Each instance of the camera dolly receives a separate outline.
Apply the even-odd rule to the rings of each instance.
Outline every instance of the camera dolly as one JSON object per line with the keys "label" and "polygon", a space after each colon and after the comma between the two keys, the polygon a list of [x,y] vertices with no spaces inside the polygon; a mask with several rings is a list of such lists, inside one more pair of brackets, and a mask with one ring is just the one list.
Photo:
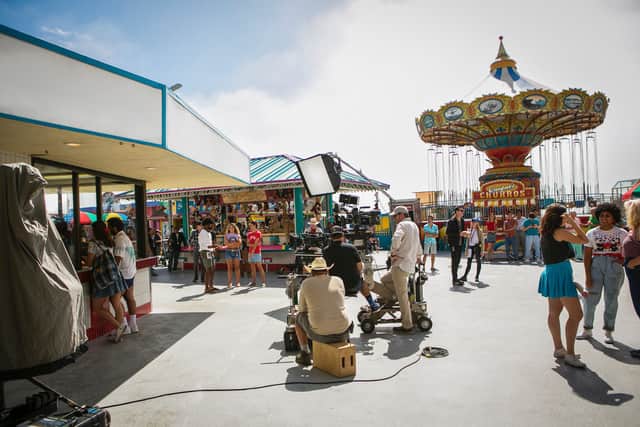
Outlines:
{"label": "camera dolly", "polygon": [[[424,269],[424,265],[420,263],[416,264],[415,271],[409,275],[408,279],[409,297],[412,321],[420,330],[426,332],[432,329],[433,323],[428,314],[426,301],[424,301],[423,292],[423,285],[427,281],[428,277]],[[378,299],[381,306],[380,310],[372,311],[369,305],[362,306],[360,311],[357,316],[362,332],[368,334],[374,331],[376,324],[395,323],[401,323],[400,310],[400,306],[396,297],[389,301]],[[368,275],[372,280],[373,276],[373,271],[371,270]]]}

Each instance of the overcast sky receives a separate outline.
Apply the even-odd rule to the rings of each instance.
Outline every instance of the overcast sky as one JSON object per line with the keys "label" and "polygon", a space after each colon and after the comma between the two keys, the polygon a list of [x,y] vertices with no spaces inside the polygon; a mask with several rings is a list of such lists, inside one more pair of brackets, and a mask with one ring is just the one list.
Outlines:
{"label": "overcast sky", "polygon": [[337,2],[297,1],[163,2],[151,10],[142,2],[115,1],[78,6],[70,2],[0,1],[0,22],[169,85],[182,82],[181,96],[252,156],[287,153],[304,157],[321,152],[335,152],[373,178],[389,183],[393,197],[409,197],[427,187],[426,148],[417,135],[414,120],[424,109],[437,108],[448,101],[460,99],[485,77],[498,49],[498,35],[503,35],[506,48],[524,75],[555,89],[579,88],[604,91],[612,101],[604,124],[598,129],[601,190],[607,191],[616,180],[640,177],[639,119],[635,108],[640,97],[640,0],[537,1],[459,1],[455,2],[366,0]]}

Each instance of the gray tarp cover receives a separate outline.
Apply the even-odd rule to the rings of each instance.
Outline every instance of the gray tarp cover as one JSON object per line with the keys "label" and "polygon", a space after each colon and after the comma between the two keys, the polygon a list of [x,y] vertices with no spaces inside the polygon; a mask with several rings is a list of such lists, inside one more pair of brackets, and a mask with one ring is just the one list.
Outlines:
{"label": "gray tarp cover", "polygon": [[48,218],[45,205],[44,187],[46,182],[37,169],[26,163],[0,165],[0,371],[29,368],[58,360],[74,352],[79,345],[86,341],[82,287],[65,247],[55,227]]}

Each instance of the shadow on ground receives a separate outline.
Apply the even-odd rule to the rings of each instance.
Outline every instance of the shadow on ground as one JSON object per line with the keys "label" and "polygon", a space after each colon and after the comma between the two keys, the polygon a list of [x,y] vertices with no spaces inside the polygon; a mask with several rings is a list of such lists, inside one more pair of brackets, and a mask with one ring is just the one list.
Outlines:
{"label": "shadow on ground", "polygon": [[634,349],[620,342],[616,341],[611,345],[614,347],[607,346],[603,344],[599,341],[593,338],[587,341],[593,346],[593,348],[601,352],[607,356],[620,362],[633,365],[640,365],[640,359],[634,358],[630,356],[630,351]]}
{"label": "shadow on ground", "polygon": [[619,406],[633,399],[635,396],[625,393],[608,393],[614,389],[595,372],[587,368],[583,369],[578,369],[564,365],[563,363],[552,369],[565,379],[574,392],[582,398],[595,404],[602,405]]}
{"label": "shadow on ground", "polygon": [[[50,375],[42,376],[38,378],[49,386],[79,403],[94,405],[137,373],[203,322],[215,313],[165,313],[151,314],[141,317],[138,321],[142,332],[125,336],[120,344],[113,344],[105,337],[89,342],[89,351],[72,364]],[[40,391],[25,380],[6,382],[7,405],[14,405],[22,402],[27,395]]]}

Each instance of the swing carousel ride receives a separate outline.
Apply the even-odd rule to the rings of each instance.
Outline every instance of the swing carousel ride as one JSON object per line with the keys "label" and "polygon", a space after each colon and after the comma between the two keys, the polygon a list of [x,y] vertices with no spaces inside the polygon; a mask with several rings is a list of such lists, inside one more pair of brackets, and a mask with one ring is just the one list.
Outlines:
{"label": "swing carousel ride", "polygon": [[[515,60],[506,53],[501,36],[497,57],[490,67],[490,73],[464,100],[449,102],[435,110],[424,111],[416,121],[417,130],[423,142],[428,144],[430,176],[429,185],[443,191],[443,201],[467,201],[472,197],[476,207],[518,206],[536,206],[539,200],[556,200],[567,194],[584,201],[590,194],[598,193],[597,157],[595,128],[604,122],[609,99],[601,91],[590,94],[580,89],[554,90],[524,76],[518,71]],[[481,175],[481,153],[485,154],[492,166]],[[535,164],[541,173],[533,170]],[[564,171],[571,172],[565,176]]]}

